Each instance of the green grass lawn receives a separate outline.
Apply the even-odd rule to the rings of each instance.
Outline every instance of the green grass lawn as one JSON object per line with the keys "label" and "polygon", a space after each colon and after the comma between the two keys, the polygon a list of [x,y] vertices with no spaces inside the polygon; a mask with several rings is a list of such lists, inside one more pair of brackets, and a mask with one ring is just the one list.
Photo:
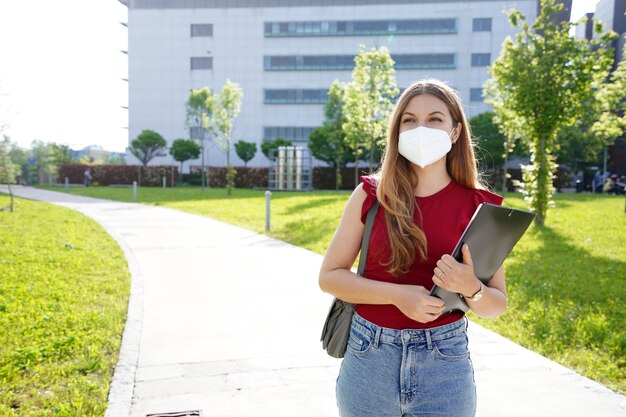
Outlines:
{"label": "green grass lawn", "polygon": [[[15,213],[0,211],[0,381],[0,416],[58,417],[103,416],[111,377],[116,363],[127,310],[130,278],[125,259],[119,247],[97,223],[77,212],[45,203],[16,199]],[[0,193],[0,207],[8,206],[9,197]]]}
{"label": "green grass lawn", "polygon": [[[473,318],[481,324],[516,342],[602,383],[619,392],[626,392],[626,316],[624,312],[626,292],[626,216],[623,197],[582,194],[555,194],[556,207],[549,211],[545,228],[532,225],[505,263],[509,294],[509,308],[503,316],[494,320]],[[322,192],[300,193],[274,192],[272,198],[272,231],[268,235],[323,254],[338,223],[349,192]],[[260,232],[264,232],[265,200],[264,191],[235,189],[229,199],[224,189],[210,189],[203,192],[197,188],[182,187],[174,189],[144,188],[139,189],[139,202],[159,205],[208,216]],[[72,193],[123,201],[132,201],[132,189],[94,187],[71,189]],[[508,194],[503,204],[525,209],[525,202],[519,194]]]}

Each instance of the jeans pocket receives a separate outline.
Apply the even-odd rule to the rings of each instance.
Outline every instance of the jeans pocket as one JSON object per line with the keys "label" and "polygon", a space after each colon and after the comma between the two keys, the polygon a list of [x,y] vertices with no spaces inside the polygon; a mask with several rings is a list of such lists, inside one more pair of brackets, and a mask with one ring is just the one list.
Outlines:
{"label": "jeans pocket", "polygon": [[352,326],[349,337],[347,347],[352,353],[357,354],[365,354],[370,348],[372,344],[373,338],[366,329],[356,328]]}
{"label": "jeans pocket", "polygon": [[468,359],[470,355],[468,348],[468,341],[466,333],[462,333],[447,339],[439,340],[434,342],[434,353],[438,358],[449,361],[456,361]]}

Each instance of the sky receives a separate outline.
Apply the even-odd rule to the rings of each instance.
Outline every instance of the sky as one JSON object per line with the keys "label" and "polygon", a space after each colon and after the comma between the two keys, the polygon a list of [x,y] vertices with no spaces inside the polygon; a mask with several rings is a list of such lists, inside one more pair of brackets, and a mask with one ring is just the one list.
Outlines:
{"label": "sky", "polygon": [[[65,144],[76,150],[92,145],[98,145],[109,151],[124,152],[128,144],[128,112],[123,106],[128,106],[128,85],[123,79],[128,75],[128,58],[121,50],[127,50],[127,28],[119,23],[127,21],[127,8],[116,0],[0,0],[0,127],[5,126],[2,132],[23,148],[28,148],[33,140]],[[573,0],[572,20],[576,21],[585,13],[594,11],[597,0]]]}

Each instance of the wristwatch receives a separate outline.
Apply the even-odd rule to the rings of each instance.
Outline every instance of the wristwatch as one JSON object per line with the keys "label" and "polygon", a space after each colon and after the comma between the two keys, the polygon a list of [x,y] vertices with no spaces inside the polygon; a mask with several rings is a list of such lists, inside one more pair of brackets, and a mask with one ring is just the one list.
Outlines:
{"label": "wristwatch", "polygon": [[468,297],[462,296],[465,298],[475,302],[480,300],[481,299],[483,295],[483,291],[484,287],[482,281],[480,281],[480,287],[478,291],[470,297]]}

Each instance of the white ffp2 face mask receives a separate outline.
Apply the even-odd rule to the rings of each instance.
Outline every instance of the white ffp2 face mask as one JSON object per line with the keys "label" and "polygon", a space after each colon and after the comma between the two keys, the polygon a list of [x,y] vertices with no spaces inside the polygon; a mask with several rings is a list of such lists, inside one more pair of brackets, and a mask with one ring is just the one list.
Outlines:
{"label": "white ffp2 face mask", "polygon": [[450,151],[452,144],[451,140],[448,134],[442,130],[419,126],[419,127],[399,133],[398,149],[399,153],[413,163],[423,168],[439,160]]}

